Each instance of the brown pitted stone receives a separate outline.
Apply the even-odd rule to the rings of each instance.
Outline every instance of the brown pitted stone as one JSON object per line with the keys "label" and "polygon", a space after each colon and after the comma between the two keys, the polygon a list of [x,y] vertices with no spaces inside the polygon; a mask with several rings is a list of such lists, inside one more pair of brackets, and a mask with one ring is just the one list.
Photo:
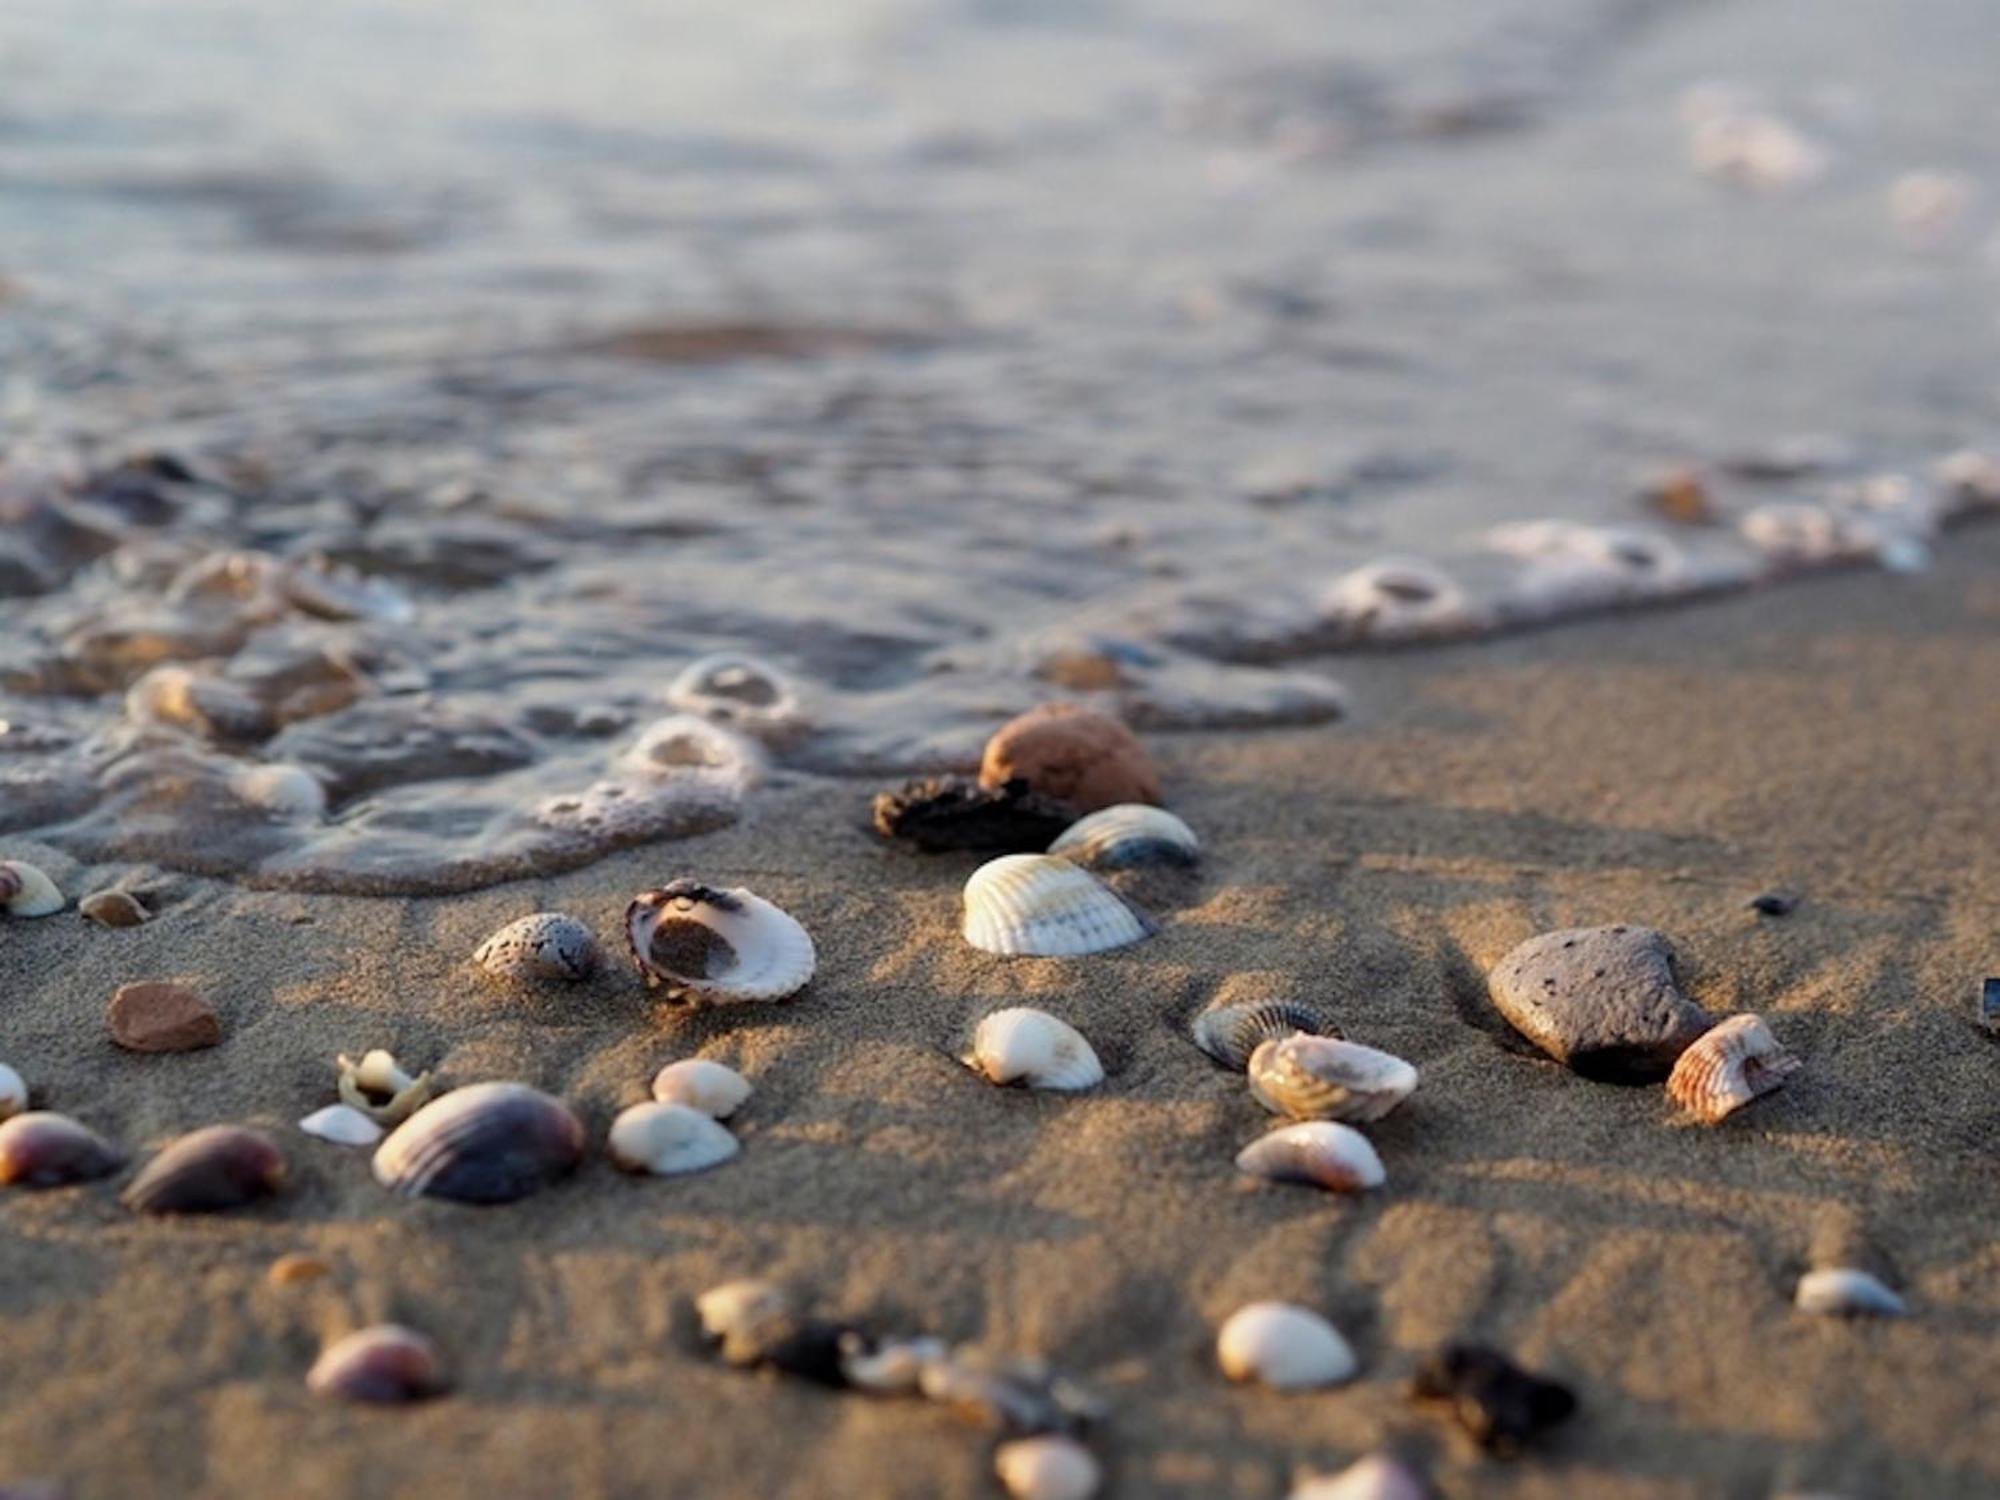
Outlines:
{"label": "brown pitted stone", "polygon": [[221,1027],[215,1011],[188,987],[174,983],[144,982],[125,985],[113,997],[107,1018],[114,1042],[127,1050],[150,1053],[190,1051],[215,1046],[221,1039]]}
{"label": "brown pitted stone", "polygon": [[1707,1013],[1680,993],[1674,977],[1672,945],[1662,933],[1641,926],[1616,926],[1555,931],[1527,940],[1503,957],[1488,976],[1489,993],[1499,1012],[1528,1040],[1581,1075],[1607,1081],[1646,1082],[1666,1077],[1679,1055],[1714,1023]]}
{"label": "brown pitted stone", "polygon": [[986,745],[980,772],[981,785],[997,789],[1018,778],[1036,792],[1071,805],[1081,814],[1122,803],[1161,803],[1161,780],[1150,754],[1128,727],[1108,714],[1066,703],[1046,703],[1002,725]]}

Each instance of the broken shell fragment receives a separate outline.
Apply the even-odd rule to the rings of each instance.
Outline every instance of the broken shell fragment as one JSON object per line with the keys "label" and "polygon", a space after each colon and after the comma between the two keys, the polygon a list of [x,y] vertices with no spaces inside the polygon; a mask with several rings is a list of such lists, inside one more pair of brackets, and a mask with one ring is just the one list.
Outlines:
{"label": "broken shell fragment", "polygon": [[1669,1097],[1704,1123],[1715,1124],[1738,1109],[1779,1088],[1802,1067],[1801,1061],[1780,1044],[1759,1015],[1744,1012],[1717,1024],[1686,1049],[1674,1067],[1666,1086]]}
{"label": "broken shell fragment", "polygon": [[38,867],[23,861],[0,861],[0,904],[9,916],[17,918],[36,918],[50,915],[63,909],[66,900],[52,879]]}
{"label": "broken shell fragment", "polygon": [[1384,1167],[1369,1141],[1353,1128],[1333,1122],[1316,1120],[1275,1129],[1244,1148],[1235,1159],[1239,1171],[1274,1182],[1308,1184],[1339,1192],[1361,1191],[1381,1185],[1385,1179]]}
{"label": "broken shell fragment", "polygon": [[1290,1493],[1286,1500],[1428,1500],[1429,1492],[1422,1480],[1402,1463],[1385,1454],[1367,1455],[1336,1475],[1302,1479]]}
{"label": "broken shell fragment", "polygon": [[474,955],[475,962],[497,978],[520,981],[553,980],[578,981],[589,978],[599,963],[599,947],[591,929],[575,918],[559,912],[539,912],[517,919],[494,932],[480,944]]}
{"label": "broken shell fragment", "polygon": [[1061,1091],[1087,1090],[1104,1079],[1103,1068],[1089,1042],[1069,1024],[1040,1010],[1018,1006],[994,1012],[983,1018],[976,1028],[971,1051],[962,1061],[997,1085],[1021,1084],[1027,1087]]}
{"label": "broken shell fragment", "polygon": [[673,706],[766,740],[791,737],[806,727],[798,693],[792,683],[775,668],[752,657],[730,653],[718,653],[698,659],[685,668],[666,689],[666,700]]}
{"label": "broken shell fragment", "polygon": [[682,1175],[702,1171],[728,1160],[740,1151],[740,1144],[730,1132],[705,1113],[685,1105],[652,1101],[632,1106],[621,1113],[611,1126],[607,1145],[612,1160],[623,1170],[660,1176]]}
{"label": "broken shell fragment", "polygon": [[777,1329],[795,1318],[797,1310],[790,1296],[774,1283],[753,1279],[740,1279],[711,1288],[696,1299],[696,1310],[706,1337],[719,1345],[725,1362],[745,1367],[760,1362]]}
{"label": "broken shell fragment", "polygon": [[1182,819],[1162,808],[1137,802],[1106,807],[1075,822],[1049,845],[1047,852],[1091,869],[1112,870],[1155,865],[1193,865],[1199,861],[1200,845],[1195,833]]}
{"label": "broken shell fragment", "polygon": [[0,1124],[0,1184],[38,1188],[60,1186],[98,1179],[120,1168],[124,1156],[106,1140],[68,1116],[46,1111],[31,1111],[18,1114]]}
{"label": "broken shell fragment", "polygon": [[385,1324],[362,1329],[343,1337],[325,1349],[307,1374],[307,1386],[313,1393],[373,1404],[397,1404],[421,1400],[440,1394],[445,1388],[441,1359],[434,1343],[423,1335],[401,1325]]}
{"label": "broken shell fragment", "polygon": [[335,1144],[353,1147],[366,1147],[376,1145],[384,1135],[384,1128],[366,1114],[346,1104],[337,1104],[324,1107],[298,1121],[299,1128],[308,1134]]}
{"label": "broken shell fragment", "polygon": [[1513,1453],[1546,1428],[1567,1419],[1575,1411],[1576,1397],[1566,1386],[1522,1370],[1498,1352],[1483,1346],[1453,1343],[1427,1356],[1415,1373],[1410,1389],[1412,1399],[1449,1402],[1453,1416],[1484,1448],[1501,1453]]}
{"label": "broken shell fragment", "polygon": [[563,1102],[526,1085],[512,1082],[487,1082],[458,1089],[421,1108],[387,1137],[373,1157],[373,1174],[384,1187],[407,1196],[430,1196],[477,1204],[500,1203],[522,1198],[572,1171],[584,1156],[585,1136],[582,1124]]}
{"label": "broken shell fragment", "polygon": [[682,878],[634,897],[626,912],[627,942],[636,966],[649,985],[663,987],[671,998],[716,1003],[781,1000],[805,987],[817,966],[814,945],[804,926],[783,910],[744,888],[720,889]]}
{"label": "broken shell fragment", "polygon": [[0,1063],[0,1123],[26,1111],[29,1101],[28,1091],[25,1083],[17,1071]]}
{"label": "broken shell fragment", "polygon": [[1097,1493],[1102,1481],[1102,1469],[1087,1447],[1074,1439],[1057,1433],[1003,1441],[994,1452],[995,1473],[1012,1500],[1088,1500]]}
{"label": "broken shell fragment", "polygon": [[1008,956],[1078,956],[1119,948],[1142,940],[1157,930],[1151,921],[1094,876],[1066,859],[1046,855],[1016,854],[993,859],[974,872],[964,888],[963,936],[970,945],[985,952]]}
{"label": "broken shell fragment", "polygon": [[1372,1121],[1385,1116],[1415,1089],[1419,1077],[1415,1067],[1391,1054],[1348,1041],[1300,1034],[1259,1044],[1246,1069],[1251,1092],[1269,1111],[1303,1120],[1318,1119]]}
{"label": "broken shell fragment", "polygon": [[152,919],[152,912],[128,891],[109,889],[86,895],[78,904],[79,914],[96,924],[109,928],[129,928],[142,925]]}
{"label": "broken shell fragment", "polygon": [[990,789],[967,777],[945,776],[909,782],[898,791],[878,793],[872,804],[873,825],[884,838],[906,841],[927,852],[955,850],[1041,851],[1075,821],[1074,808],[1034,791],[1026,780],[1018,777]]}
{"label": "broken shell fragment", "polygon": [[285,1185],[286,1161],[280,1148],[262,1133],[234,1125],[216,1125],[197,1130],[172,1142],[146,1165],[121,1196],[121,1201],[134,1211],[150,1214],[211,1213],[234,1209],[275,1194]]}
{"label": "broken shell fragment", "polygon": [[385,1128],[398,1126],[430,1101],[433,1091],[432,1074],[427,1071],[413,1078],[400,1067],[393,1055],[383,1049],[372,1049],[357,1061],[344,1054],[337,1055],[337,1092],[342,1102]]}
{"label": "broken shell fragment", "polygon": [[1195,1044],[1218,1064],[1233,1071],[1244,1071],[1257,1048],[1266,1040],[1281,1040],[1300,1033],[1337,1039],[1341,1034],[1329,1014],[1320,1008],[1303,1002],[1272,1001],[1222,1006],[1200,1013],[1189,1028]]}
{"label": "broken shell fragment", "polygon": [[1241,1308],[1224,1322],[1217,1339],[1217,1361],[1225,1376],[1236,1381],[1256,1381],[1276,1389],[1306,1389],[1336,1385],[1353,1378],[1359,1366],[1351,1347],[1326,1318],[1306,1308],[1282,1302],[1257,1302]]}
{"label": "broken shell fragment", "polygon": [[667,1064],[654,1077],[651,1087],[652,1097],[659,1102],[688,1106],[716,1120],[729,1118],[753,1093],[751,1084],[733,1069],[708,1059],[690,1058]]}
{"label": "broken shell fragment", "polygon": [[1800,1310],[1824,1314],[1903,1316],[1907,1311],[1905,1300],[1872,1274],[1853,1268],[1825,1268],[1811,1271],[1801,1277],[1796,1289],[1795,1304]]}

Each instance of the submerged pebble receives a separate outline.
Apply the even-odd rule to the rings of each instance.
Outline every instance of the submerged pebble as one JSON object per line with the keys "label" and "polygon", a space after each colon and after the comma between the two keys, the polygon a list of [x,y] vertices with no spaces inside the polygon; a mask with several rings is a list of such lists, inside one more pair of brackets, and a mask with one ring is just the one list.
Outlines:
{"label": "submerged pebble", "polygon": [[1673,949],[1664,935],[1643,926],[1619,925],[1548,932],[1518,945],[1495,965],[1487,980],[1496,1008],[1516,1030],[1546,1053],[1586,1077],[1621,1082],[1664,1079],[1682,1052],[1713,1023],[1708,1014],[1680,993],[1673,972]]}
{"label": "submerged pebble", "polygon": [[222,1039],[221,1023],[214,1009],[188,986],[165,982],[143,982],[125,985],[116,992],[107,1010],[107,1023],[115,1043],[126,1050],[144,1053],[166,1053],[199,1050],[217,1045]]}
{"label": "submerged pebble", "polygon": [[1515,1453],[1546,1429],[1570,1418],[1577,1406],[1575,1395],[1562,1383],[1524,1371],[1499,1352],[1479,1345],[1452,1343],[1427,1356],[1418,1367],[1409,1389],[1413,1399],[1448,1403],[1453,1418],[1483,1447],[1502,1455]]}
{"label": "submerged pebble", "polygon": [[980,771],[980,784],[994,789],[1020,778],[1035,791],[1087,813],[1122,803],[1159,803],[1162,799],[1160,777],[1151,757],[1137,737],[1121,721],[1098,711],[1065,703],[1049,703],[1016,717],[996,732],[986,745]]}
{"label": "submerged pebble", "polygon": [[977,868],[964,887],[963,937],[975,949],[1003,956],[1080,956],[1128,946],[1154,934],[1153,922],[1095,876],[1064,858],[1047,855],[1004,855]]}
{"label": "submerged pebble", "polygon": [[807,727],[797,687],[778,669],[756,658],[736,653],[718,653],[692,662],[669,685],[665,698],[673,706],[766,740],[782,740],[796,735]]}
{"label": "submerged pebble", "polygon": [[323,1351],[307,1375],[307,1387],[314,1393],[368,1404],[398,1404],[426,1399],[444,1392],[445,1384],[441,1356],[430,1339],[402,1325],[384,1324],[361,1329],[334,1342]]}
{"label": "submerged pebble", "polygon": [[599,963],[599,949],[595,936],[583,922],[560,912],[539,912],[511,921],[486,938],[475,951],[474,959],[486,972],[499,978],[517,981],[579,981],[591,977]]}
{"label": "submerged pebble", "polygon": [[29,1111],[12,1116],[0,1124],[0,1184],[40,1188],[59,1186],[98,1179],[119,1169],[125,1158],[110,1142],[69,1117],[48,1111]]}
{"label": "submerged pebble", "polygon": [[1310,1309],[1283,1302],[1255,1302],[1240,1309],[1225,1320],[1217,1339],[1217,1362],[1229,1379],[1241,1382],[1255,1381],[1282,1391],[1335,1386],[1354,1377],[1359,1367],[1351,1347],[1327,1319]]}
{"label": "submerged pebble", "polygon": [[256,1131],[232,1125],[217,1125],[198,1130],[175,1140],[148,1163],[120,1197],[127,1207],[145,1214],[190,1214],[228,1211],[276,1194],[285,1185],[287,1170],[283,1153],[269,1138]]}

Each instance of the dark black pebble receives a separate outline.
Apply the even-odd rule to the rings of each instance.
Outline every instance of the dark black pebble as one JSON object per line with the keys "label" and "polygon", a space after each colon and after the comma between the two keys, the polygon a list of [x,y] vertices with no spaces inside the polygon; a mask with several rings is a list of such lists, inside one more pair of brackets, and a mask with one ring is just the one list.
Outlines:
{"label": "dark black pebble", "polygon": [[970,850],[1002,852],[1041,852],[1078,817],[1069,805],[1033,791],[1024,779],[1013,779],[998,788],[989,788],[968,777],[946,776],[910,782],[898,791],[877,794],[872,807],[874,828],[885,837],[910,843],[927,852]]}
{"label": "dark black pebble", "polygon": [[1413,1376],[1409,1394],[1416,1400],[1450,1402],[1453,1417],[1486,1449],[1500,1455],[1514,1454],[1546,1428],[1568,1419],[1578,1406],[1573,1392],[1562,1383],[1525,1372],[1497,1351],[1480,1345],[1452,1343],[1427,1356]]}
{"label": "dark black pebble", "polygon": [[1797,894],[1787,891],[1772,891],[1757,896],[1748,904],[1759,914],[1770,917],[1783,917],[1792,913],[1799,906],[1800,898]]}

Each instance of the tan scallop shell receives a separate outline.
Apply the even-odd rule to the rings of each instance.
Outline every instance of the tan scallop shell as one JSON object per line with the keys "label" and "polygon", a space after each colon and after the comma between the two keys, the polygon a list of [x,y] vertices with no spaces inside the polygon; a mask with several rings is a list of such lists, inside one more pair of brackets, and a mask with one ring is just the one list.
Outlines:
{"label": "tan scallop shell", "polygon": [[720,889],[683,878],[634,897],[626,912],[628,945],[635,964],[650,986],[663,986],[671,997],[715,1004],[777,1000],[793,995],[810,981],[817,965],[813,940],[801,924],[783,910],[744,888]]}
{"label": "tan scallop shell", "polygon": [[1075,1439],[1055,1433],[1008,1440],[997,1446],[994,1456],[995,1472],[1011,1500],[1088,1500],[1097,1493],[1103,1479],[1100,1464],[1085,1446]]}
{"label": "tan scallop shell", "polygon": [[1239,1152],[1235,1163],[1242,1172],[1272,1181],[1309,1184],[1334,1191],[1360,1191],[1379,1186],[1386,1178],[1380,1159],[1367,1139],[1349,1126],[1327,1121],[1309,1121],[1273,1130]]}
{"label": "tan scallop shell", "polygon": [[1034,1008],[1014,1007],[990,1013],[977,1025],[970,1054],[963,1059],[967,1065],[997,1084],[1020,1084],[1033,1088],[1062,1091],[1088,1089],[1103,1080],[1103,1068],[1089,1042],[1067,1022]]}
{"label": "tan scallop shell", "polygon": [[1267,1040],[1257,1047],[1246,1068],[1251,1093],[1270,1111],[1298,1119],[1377,1120],[1391,1111],[1413,1092],[1419,1079],[1415,1067],[1388,1053],[1340,1039],[1299,1034],[1282,1040]]}
{"label": "tan scallop shell", "polygon": [[1718,1023],[1683,1051],[1667,1080],[1666,1089],[1671,1099],[1704,1123],[1715,1124],[1736,1110],[1777,1089],[1803,1064],[1780,1044],[1761,1018],[1753,1013],[1743,1013]]}
{"label": "tan scallop shell", "polygon": [[982,951],[1007,956],[1076,956],[1119,948],[1143,940],[1156,930],[1152,922],[1097,878],[1067,859],[1048,855],[1016,854],[993,859],[975,871],[965,885],[963,935],[970,945]]}
{"label": "tan scallop shell", "polygon": [[1224,1374],[1236,1381],[1256,1381],[1276,1389],[1309,1389],[1339,1384],[1354,1377],[1359,1365],[1350,1346],[1327,1319],[1312,1310],[1284,1302],[1266,1301],[1248,1304],[1226,1319],[1217,1338],[1217,1361]]}
{"label": "tan scallop shell", "polygon": [[1199,860],[1200,844],[1192,829],[1176,815],[1151,804],[1125,803],[1101,809],[1072,824],[1050,845],[1047,852],[1091,869],[1112,870],[1162,864],[1191,865]]}
{"label": "tan scallop shell", "polygon": [[66,900],[53,880],[38,867],[25,861],[0,861],[0,904],[9,916],[17,918],[35,918],[51,915],[63,909]]}

